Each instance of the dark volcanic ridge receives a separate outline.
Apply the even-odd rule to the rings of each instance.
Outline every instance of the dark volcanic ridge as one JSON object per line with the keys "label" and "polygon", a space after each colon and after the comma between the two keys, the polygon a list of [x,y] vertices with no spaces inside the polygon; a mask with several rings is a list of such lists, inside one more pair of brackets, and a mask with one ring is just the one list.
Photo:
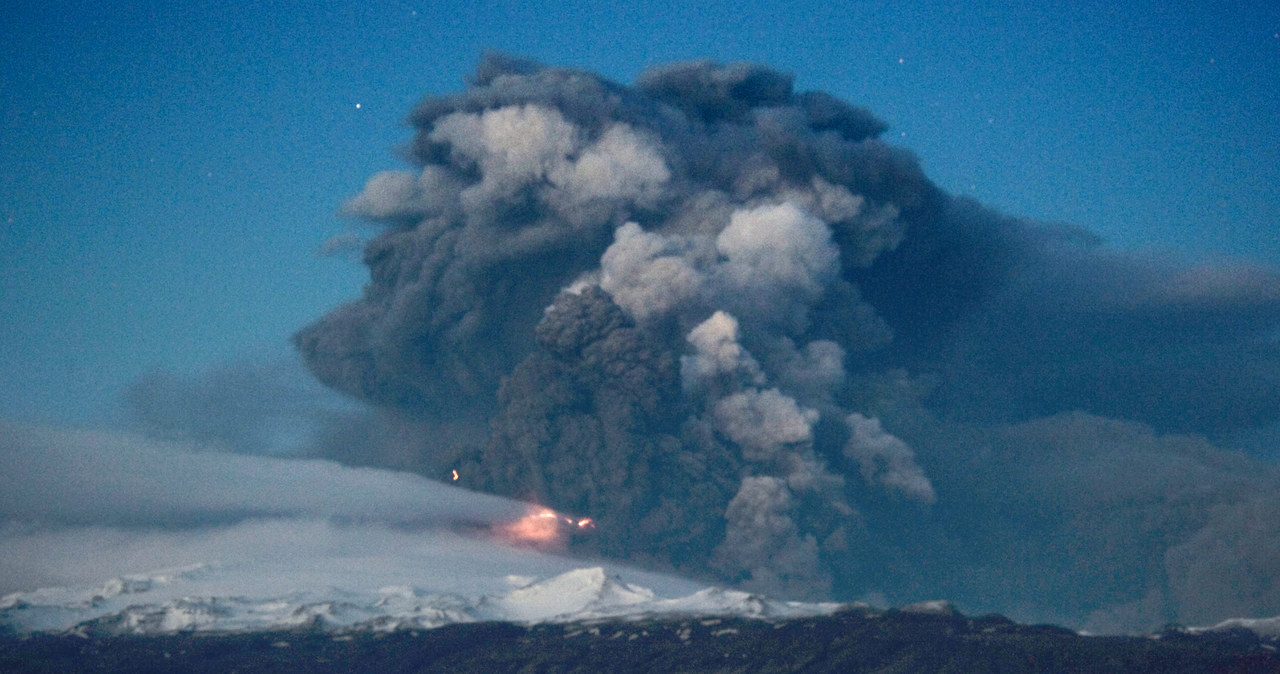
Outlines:
{"label": "dark volcanic ridge", "polygon": [[1158,672],[1162,674],[1218,672],[1280,672],[1279,638],[1263,638],[1245,629],[1195,634],[1173,627],[1145,637],[1091,637],[1053,626],[1020,625],[998,615],[970,618],[951,611],[931,611],[850,609],[830,616],[779,621],[735,618],[672,618],[524,626],[511,623],[454,624],[432,630],[333,633],[317,630],[223,634],[182,633],[163,636],[38,635],[0,639],[0,671],[9,672],[280,672],[559,672],[837,672]]}

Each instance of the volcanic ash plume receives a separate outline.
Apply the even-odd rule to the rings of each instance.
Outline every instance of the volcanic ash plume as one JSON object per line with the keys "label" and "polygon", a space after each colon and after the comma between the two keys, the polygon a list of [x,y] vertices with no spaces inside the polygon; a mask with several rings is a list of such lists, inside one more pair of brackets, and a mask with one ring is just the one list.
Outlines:
{"label": "volcanic ash plume", "polygon": [[[594,551],[800,597],[910,587],[872,569],[894,564],[926,579],[915,565],[945,545],[936,513],[949,507],[944,479],[978,449],[934,441],[953,418],[984,428],[1074,409],[1109,415],[1145,410],[1136,420],[1174,431],[1194,430],[1197,393],[1146,406],[1133,403],[1156,364],[1120,362],[1093,373],[1090,367],[1139,343],[1182,356],[1176,370],[1216,368],[1222,354],[1280,319],[1280,281],[1273,272],[1221,273],[1189,303],[1156,291],[1168,265],[1107,254],[1086,232],[1019,221],[945,194],[930,183],[910,154],[879,139],[886,126],[869,113],[821,92],[795,92],[790,76],[754,65],[700,62],[657,67],[628,88],[588,73],[494,55],[483,60],[464,93],[426,100],[411,113],[413,170],[374,175],[346,210],[382,226],[363,251],[371,277],[362,297],[299,332],[295,341],[314,374],[329,386],[418,422],[424,430],[415,469],[483,489],[595,518],[597,529],[580,544]],[[1271,381],[1280,370],[1276,348],[1253,341],[1264,367],[1249,374],[1228,362],[1225,383]],[[1091,339],[1117,348],[1100,354],[1046,328],[1089,319]],[[1241,386],[1236,417],[1257,421],[1280,407]],[[1212,343],[1175,328],[1214,317],[1226,325]],[[1098,379],[1133,391],[1111,400],[1083,395]],[[1130,329],[1138,315],[1157,315],[1171,331],[1138,333]],[[467,439],[441,446],[433,426]],[[1002,365],[1002,354],[1037,367]],[[1046,330],[1023,330],[1029,317]]]}

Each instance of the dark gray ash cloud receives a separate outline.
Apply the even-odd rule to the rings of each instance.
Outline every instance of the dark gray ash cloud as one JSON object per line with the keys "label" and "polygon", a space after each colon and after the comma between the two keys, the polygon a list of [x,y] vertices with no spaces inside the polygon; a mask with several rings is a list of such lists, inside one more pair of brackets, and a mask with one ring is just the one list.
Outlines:
{"label": "dark gray ash cloud", "polygon": [[[382,228],[363,250],[371,278],[362,296],[299,331],[294,341],[317,379],[402,421],[396,459],[343,457],[439,475],[457,468],[468,485],[596,517],[601,526],[582,549],[793,596],[878,595],[897,601],[947,596],[978,607],[1122,628],[1230,613],[1280,613],[1280,557],[1268,556],[1280,532],[1246,522],[1276,512],[1272,469],[1221,444],[1268,427],[1280,414],[1280,271],[1259,266],[1186,263],[1110,250],[1084,229],[1021,220],[946,193],[929,181],[913,155],[880,139],[887,126],[868,111],[821,92],[797,92],[790,76],[758,65],[697,62],[655,67],[627,87],[586,72],[490,54],[460,94],[426,99],[410,114],[412,168],[375,174],[345,208]],[[1254,578],[1253,590],[1206,599],[1192,588],[1214,576]],[[1020,578],[1018,587],[983,593],[963,580]]]}

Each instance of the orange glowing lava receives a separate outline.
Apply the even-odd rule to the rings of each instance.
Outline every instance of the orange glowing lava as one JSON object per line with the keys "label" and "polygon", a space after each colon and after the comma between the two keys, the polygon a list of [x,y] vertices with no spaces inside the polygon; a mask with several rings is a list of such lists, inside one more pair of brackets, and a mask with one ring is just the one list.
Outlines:
{"label": "orange glowing lava", "polygon": [[520,519],[497,528],[500,535],[509,542],[518,545],[530,546],[545,549],[563,547],[569,535],[576,531],[594,529],[595,525],[591,518],[573,518],[543,507],[535,507]]}
{"label": "orange glowing lava", "polygon": [[560,516],[550,509],[543,508],[535,510],[518,520],[505,526],[502,530],[508,539],[519,544],[529,544],[537,546],[548,546],[557,544],[561,541]]}
{"label": "orange glowing lava", "polygon": [[452,473],[452,480],[456,482],[457,481],[459,480],[459,474],[457,470],[453,468]]}

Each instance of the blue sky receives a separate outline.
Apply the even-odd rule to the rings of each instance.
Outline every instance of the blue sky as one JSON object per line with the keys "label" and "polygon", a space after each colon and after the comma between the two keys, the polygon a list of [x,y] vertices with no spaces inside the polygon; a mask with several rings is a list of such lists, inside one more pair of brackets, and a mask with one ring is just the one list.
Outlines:
{"label": "blue sky", "polygon": [[317,257],[321,242],[348,226],[337,210],[375,171],[397,166],[395,147],[410,137],[403,117],[424,94],[458,91],[483,49],[496,49],[629,81],[649,65],[695,58],[756,61],[795,74],[797,89],[822,89],[870,109],[892,126],[886,137],[916,153],[936,183],[1014,214],[1083,225],[1122,249],[1150,249],[1189,258],[1243,257],[1280,267],[1280,166],[1280,6],[1275,3],[1076,3],[1069,8],[933,0],[901,3],[759,2],[635,3],[529,2],[525,3],[405,2],[255,4],[18,2],[0,18],[0,363],[0,418],[89,424],[109,419],[126,385],[153,369],[194,372],[237,359],[282,358],[292,332],[360,291],[366,270],[351,259]]}

